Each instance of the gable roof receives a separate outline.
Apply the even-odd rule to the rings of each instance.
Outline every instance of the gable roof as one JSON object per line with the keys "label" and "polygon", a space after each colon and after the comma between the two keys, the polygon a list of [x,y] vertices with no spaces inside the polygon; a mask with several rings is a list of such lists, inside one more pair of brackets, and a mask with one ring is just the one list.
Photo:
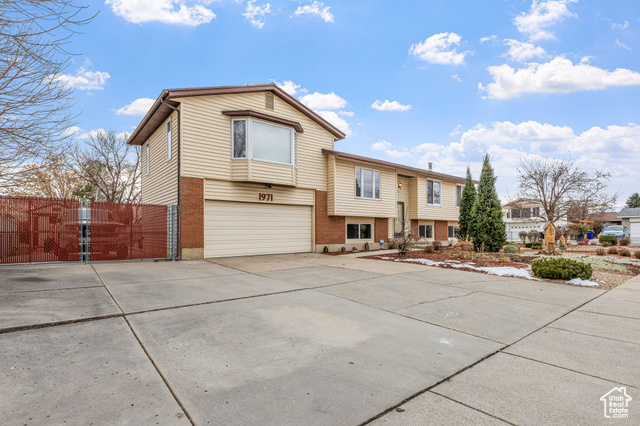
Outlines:
{"label": "gable roof", "polygon": [[640,208],[623,208],[618,217],[619,218],[640,217]]}
{"label": "gable roof", "polygon": [[466,178],[440,173],[423,169],[386,161],[368,157],[325,149],[322,150],[324,155],[366,162],[383,166],[410,171],[426,175],[431,177],[452,180],[463,183],[466,182]]}
{"label": "gable roof", "polygon": [[172,107],[177,107],[180,103],[179,99],[183,97],[205,96],[210,95],[233,94],[263,92],[270,92],[277,96],[297,110],[308,117],[330,133],[339,141],[347,136],[341,131],[292,96],[287,93],[274,83],[259,85],[227,86],[213,87],[168,89],[163,90],[135,130],[127,140],[127,144],[140,145],[145,142],[173,111]]}

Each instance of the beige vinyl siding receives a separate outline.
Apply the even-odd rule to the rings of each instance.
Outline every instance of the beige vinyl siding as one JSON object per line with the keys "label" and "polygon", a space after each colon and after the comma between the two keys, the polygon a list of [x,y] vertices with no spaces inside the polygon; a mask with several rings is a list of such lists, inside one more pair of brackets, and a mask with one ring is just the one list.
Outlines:
{"label": "beige vinyl siding", "polygon": [[[375,217],[356,217],[350,216],[345,218],[346,219],[345,224],[345,240],[347,244],[351,242],[370,242],[374,240],[375,234]],[[347,239],[346,231],[346,224],[350,223],[371,224],[372,226],[371,239]]]}
{"label": "beige vinyl siding", "polygon": [[[177,204],[177,162],[178,154],[177,150],[178,146],[178,116],[177,112],[173,112],[169,118],[159,127],[141,147],[141,200],[143,203],[158,204]],[[171,159],[167,161],[166,138],[166,133],[167,121],[171,118]],[[149,144],[150,158],[149,171],[149,175],[146,174],[146,144]]]}
{"label": "beige vinyl siding", "polygon": [[[335,197],[335,204],[334,215],[341,216],[391,217],[395,217],[396,205],[396,174],[394,169],[382,168],[372,164],[349,161],[343,161],[337,158],[335,168],[335,184],[329,191],[328,197]],[[355,166],[359,166],[381,171],[381,199],[379,200],[356,198],[355,193]]]}
{"label": "beige vinyl siding", "polygon": [[328,181],[327,204],[327,209],[328,215],[335,215],[335,186],[336,164],[336,160],[335,156],[329,156],[327,160],[328,162],[327,183]]}
{"label": "beige vinyl siding", "polygon": [[221,201],[205,201],[205,213],[204,228],[205,246],[204,251],[205,257],[238,256],[287,253],[312,252],[312,206],[304,206],[248,203]]}
{"label": "beige vinyl siding", "polygon": [[395,218],[391,217],[389,218],[388,219],[388,238],[390,239],[394,238],[395,234],[394,223],[394,219]]}
{"label": "beige vinyl siding", "polygon": [[[273,111],[265,109],[265,92],[254,93],[204,96],[181,98],[183,121],[183,175],[187,176],[229,180],[231,176],[231,118],[220,113],[226,110],[252,110],[298,122],[302,125],[304,132],[297,134],[297,186],[304,188],[312,188],[325,191],[327,187],[326,177],[327,161],[321,149],[333,149],[334,137],[315,122],[276,96]],[[259,178],[269,182],[278,176],[259,175]]]}
{"label": "beige vinyl siding", "polygon": [[296,186],[297,182],[297,175],[296,168],[289,165],[259,160],[250,160],[250,167],[249,172],[251,181],[255,181],[276,184]]}
{"label": "beige vinyl siding", "polygon": [[[314,190],[273,186],[273,187],[265,190],[264,185],[249,183],[232,182],[224,180],[213,180],[207,179],[205,182],[205,199],[210,200],[216,200],[237,201],[267,204],[313,205],[314,205]],[[259,201],[259,193],[273,194],[273,201]]]}
{"label": "beige vinyl siding", "polygon": [[418,206],[419,202],[418,191],[418,184],[419,178],[411,178],[409,181],[409,197],[410,201],[408,211],[409,219],[418,219]]}
{"label": "beige vinyl siding", "polygon": [[441,193],[441,205],[427,205],[427,178],[424,176],[420,176],[418,182],[418,219],[450,220],[458,220],[459,216],[459,210],[456,206],[456,183],[442,180]]}

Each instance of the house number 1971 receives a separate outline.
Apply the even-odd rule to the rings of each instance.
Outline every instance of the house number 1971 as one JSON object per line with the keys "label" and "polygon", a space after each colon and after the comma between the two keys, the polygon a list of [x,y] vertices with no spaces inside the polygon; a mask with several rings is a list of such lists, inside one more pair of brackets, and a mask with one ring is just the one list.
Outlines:
{"label": "house number 1971", "polygon": [[273,194],[267,193],[259,193],[259,201],[273,201]]}

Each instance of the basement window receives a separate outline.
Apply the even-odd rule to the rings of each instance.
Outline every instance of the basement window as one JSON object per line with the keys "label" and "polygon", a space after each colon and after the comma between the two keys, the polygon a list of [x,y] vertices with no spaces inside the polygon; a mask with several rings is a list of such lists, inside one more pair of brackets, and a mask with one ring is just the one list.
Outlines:
{"label": "basement window", "polygon": [[237,159],[244,158],[249,158],[266,161],[291,165],[295,164],[295,132],[293,128],[284,126],[277,125],[254,119],[247,118],[245,119],[236,119],[232,120],[232,142],[233,158]]}
{"label": "basement window", "polygon": [[419,237],[422,238],[433,238],[433,225],[419,225]]}
{"label": "basement window", "polygon": [[457,238],[459,230],[459,226],[448,226],[448,238]]}
{"label": "basement window", "polygon": [[370,240],[372,237],[372,223],[347,223],[347,240]]}

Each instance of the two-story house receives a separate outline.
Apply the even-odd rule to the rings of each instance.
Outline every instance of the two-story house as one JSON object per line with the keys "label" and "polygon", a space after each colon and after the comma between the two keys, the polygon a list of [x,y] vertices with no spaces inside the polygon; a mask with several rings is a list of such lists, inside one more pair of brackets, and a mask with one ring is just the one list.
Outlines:
{"label": "two-story house", "polygon": [[445,241],[456,236],[459,214],[458,209],[464,178],[335,151],[333,143],[346,137],[342,132],[274,84],[164,90],[126,143],[141,146],[142,203],[177,204],[179,208],[178,243],[182,259],[229,256],[322,251],[326,245],[332,251],[345,247],[362,248],[367,242],[373,248],[386,244],[390,238],[406,229],[425,238]]}

